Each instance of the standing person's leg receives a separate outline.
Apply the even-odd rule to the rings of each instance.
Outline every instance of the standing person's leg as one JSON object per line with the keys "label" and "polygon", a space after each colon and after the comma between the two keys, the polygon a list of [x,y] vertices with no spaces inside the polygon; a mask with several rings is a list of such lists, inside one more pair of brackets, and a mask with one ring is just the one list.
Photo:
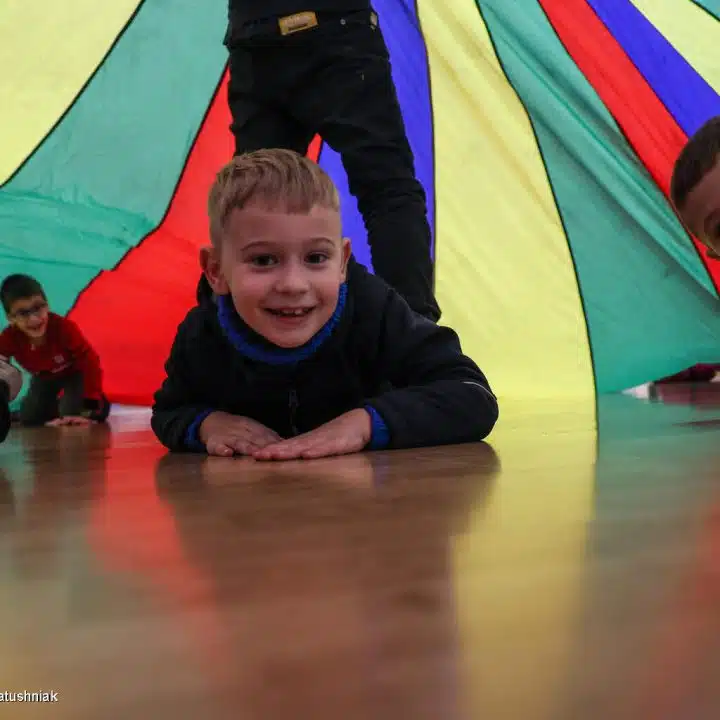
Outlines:
{"label": "standing person's leg", "polygon": [[[282,52],[282,44],[261,45],[259,41],[254,44],[249,42],[230,49],[229,66],[228,103],[232,119],[230,128],[235,140],[235,155],[262,149],[281,148],[305,154],[315,133],[313,129],[303,125],[294,117],[273,101],[278,89],[286,87],[286,78],[282,77],[283,67],[274,64],[275,88],[262,87],[263,82],[267,82],[266,78],[257,76],[254,68],[265,67],[277,57],[278,51]],[[287,68],[288,77],[294,68]]]}
{"label": "standing person's leg", "polygon": [[48,378],[33,376],[27,393],[21,404],[19,416],[21,424],[29,427],[42,425],[58,417],[58,396],[60,389],[60,382],[55,378]]}
{"label": "standing person's leg", "polygon": [[414,310],[435,320],[440,318],[440,310],[433,292],[433,266],[431,252],[431,232],[428,221],[425,191],[415,175],[414,158],[408,139],[392,75],[388,51],[375,16],[368,13],[358,13],[341,21],[342,17],[306,33],[308,45],[312,42],[315,66],[302,91],[298,93],[294,111],[302,125],[316,129],[327,143],[340,154],[348,176],[350,190],[356,198],[367,229],[375,272],[403,295]]}
{"label": "standing person's leg", "polygon": [[[314,131],[302,126],[296,119],[268,100],[267,94],[257,87],[258,79],[253,68],[256,63],[267,64],[264,57],[277,55],[277,46],[253,45],[252,41],[230,48],[228,94],[228,103],[232,119],[230,128],[235,140],[235,155],[267,148],[283,148],[305,154],[314,135]],[[198,302],[212,296],[212,291],[203,274],[196,292]],[[274,81],[280,85],[284,79],[277,74]]]}

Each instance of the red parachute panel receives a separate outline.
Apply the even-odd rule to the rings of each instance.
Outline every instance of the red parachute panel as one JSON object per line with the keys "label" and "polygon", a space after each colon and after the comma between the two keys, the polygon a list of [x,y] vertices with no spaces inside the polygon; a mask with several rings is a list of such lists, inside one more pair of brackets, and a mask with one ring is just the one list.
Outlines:
{"label": "red parachute panel", "polygon": [[[81,327],[102,358],[106,393],[112,402],[135,405],[150,405],[165,376],[164,366],[178,326],[194,303],[199,271],[198,250],[209,242],[206,205],[208,192],[217,171],[234,153],[234,141],[229,130],[230,115],[227,103],[227,72],[213,99],[188,158],[167,212],[160,225],[124,257],[114,269],[100,273],[79,297],[70,315]],[[321,142],[316,136],[308,154],[317,161]]]}

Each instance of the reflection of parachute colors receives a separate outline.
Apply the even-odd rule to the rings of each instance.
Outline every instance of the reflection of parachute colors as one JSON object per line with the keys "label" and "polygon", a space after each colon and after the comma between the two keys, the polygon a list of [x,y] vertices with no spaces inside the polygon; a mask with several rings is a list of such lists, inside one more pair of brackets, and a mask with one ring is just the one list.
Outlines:
{"label": "reflection of parachute colors", "polygon": [[[720,360],[719,274],[682,230],[665,198],[673,159],[687,136],[707,117],[720,113],[719,0],[478,0],[377,0],[420,177],[427,188],[436,243],[437,286],[445,321],[460,330],[466,348],[486,370],[500,394],[592,396],[670,374],[696,362]],[[205,195],[214,170],[232,153],[223,83],[226,0],[114,1],[100,15],[90,0],[56,4],[6,3],[0,7],[0,54],[5,70],[0,81],[0,182],[1,273],[24,271],[36,275],[47,287],[56,310],[71,313],[103,354],[109,392],[115,401],[148,402],[163,373],[162,365],[175,329],[194,296],[197,248],[206,241]],[[336,154],[322,146],[319,160],[339,182],[345,201],[345,224],[361,262],[370,262],[363,229]]]}

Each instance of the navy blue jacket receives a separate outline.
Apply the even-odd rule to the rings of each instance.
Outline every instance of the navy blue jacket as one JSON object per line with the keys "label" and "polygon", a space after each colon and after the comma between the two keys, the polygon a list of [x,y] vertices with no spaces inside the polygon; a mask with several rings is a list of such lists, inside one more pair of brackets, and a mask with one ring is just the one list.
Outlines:
{"label": "navy blue jacket", "polygon": [[398,293],[357,263],[351,263],[347,282],[341,286],[338,305],[332,318],[306,345],[296,349],[282,349],[268,343],[248,327],[237,314],[228,295],[193,308],[180,325],[166,365],[167,378],[155,396],[151,426],[161,442],[172,451],[206,451],[198,438],[198,427],[211,411],[220,411],[252,418],[286,438],[309,431],[355,408],[366,408],[372,417],[372,438],[368,449],[417,447],[480,441],[488,435],[498,419],[498,404],[482,371],[463,353],[456,333],[414,313]]}

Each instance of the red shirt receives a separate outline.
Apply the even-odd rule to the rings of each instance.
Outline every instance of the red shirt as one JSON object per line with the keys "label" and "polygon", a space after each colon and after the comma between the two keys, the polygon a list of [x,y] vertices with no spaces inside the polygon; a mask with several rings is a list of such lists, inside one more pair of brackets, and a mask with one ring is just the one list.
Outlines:
{"label": "red shirt", "polygon": [[83,374],[86,398],[99,400],[102,396],[102,371],[98,355],[73,321],[50,311],[44,342],[34,346],[22,331],[11,325],[0,333],[0,354],[8,359],[13,358],[27,371],[33,375],[62,377],[78,372]]}

